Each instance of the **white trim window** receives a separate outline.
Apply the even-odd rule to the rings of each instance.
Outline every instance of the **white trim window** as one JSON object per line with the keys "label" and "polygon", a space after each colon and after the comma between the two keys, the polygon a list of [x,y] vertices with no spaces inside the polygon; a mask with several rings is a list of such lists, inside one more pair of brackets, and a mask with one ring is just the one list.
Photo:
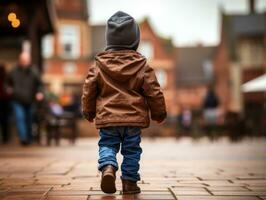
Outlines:
{"label": "white trim window", "polygon": [[154,48],[153,44],[149,41],[141,41],[141,43],[140,43],[138,51],[148,59],[152,59],[154,55]]}
{"label": "white trim window", "polygon": [[60,50],[61,54],[60,55],[64,58],[71,59],[75,59],[80,57],[80,30],[79,26],[75,25],[61,25],[59,30],[59,34]]}
{"label": "white trim window", "polygon": [[156,69],[158,70],[155,70],[156,77],[161,87],[161,88],[165,88],[167,84],[167,74],[165,70],[161,69]]}
{"label": "white trim window", "polygon": [[214,77],[213,70],[213,65],[211,61],[209,60],[205,60],[202,65],[203,69],[204,77],[207,82],[212,82]]}
{"label": "white trim window", "polygon": [[46,35],[48,36],[44,36],[44,38],[42,40],[42,54],[44,58],[51,58],[54,54],[54,37],[51,35]]}
{"label": "white trim window", "polygon": [[77,67],[75,63],[73,62],[66,62],[65,64],[64,62],[63,68],[64,74],[72,75],[76,73]]}

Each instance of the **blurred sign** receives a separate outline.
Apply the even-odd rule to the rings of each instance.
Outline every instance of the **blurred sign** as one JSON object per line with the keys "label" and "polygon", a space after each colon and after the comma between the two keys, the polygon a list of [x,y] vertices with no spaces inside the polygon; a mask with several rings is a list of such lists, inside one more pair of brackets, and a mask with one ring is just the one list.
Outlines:
{"label": "blurred sign", "polygon": [[246,83],[242,85],[242,91],[245,92],[266,92],[266,74],[263,75]]}

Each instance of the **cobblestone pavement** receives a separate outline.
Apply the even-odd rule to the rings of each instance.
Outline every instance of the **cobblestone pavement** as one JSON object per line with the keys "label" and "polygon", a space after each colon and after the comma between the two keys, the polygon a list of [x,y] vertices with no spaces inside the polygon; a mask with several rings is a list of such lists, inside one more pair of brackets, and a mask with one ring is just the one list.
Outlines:
{"label": "cobblestone pavement", "polygon": [[[139,184],[142,190],[141,195],[121,196],[121,181],[117,178],[117,184],[118,192],[114,195],[106,195],[101,192],[99,187],[100,175],[97,170],[97,139],[81,139],[76,146],[70,146],[64,140],[60,147],[40,147],[36,146],[25,148],[17,146],[0,146],[0,199],[9,200],[83,200],[90,199],[97,200],[102,199],[106,200],[113,199],[127,199],[168,200],[172,199],[185,200],[253,200],[266,199],[266,139],[254,139],[246,140],[236,143],[231,143],[224,139],[211,143],[206,139],[195,141],[188,139],[177,140],[176,139],[155,139],[154,140],[144,139],[142,143],[143,153],[141,164],[141,170],[142,180]],[[118,155],[120,162],[122,158]]]}

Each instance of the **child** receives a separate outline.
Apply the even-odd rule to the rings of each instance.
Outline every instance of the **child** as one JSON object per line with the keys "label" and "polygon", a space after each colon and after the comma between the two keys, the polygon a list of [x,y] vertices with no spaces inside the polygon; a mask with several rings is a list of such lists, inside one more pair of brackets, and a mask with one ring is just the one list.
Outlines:
{"label": "child", "polygon": [[101,187],[102,191],[106,193],[116,193],[115,180],[115,174],[118,169],[118,164],[116,159],[116,155],[119,151],[121,143],[121,153],[123,156],[123,161],[121,167],[122,177],[123,194],[129,194],[140,193],[140,189],[136,184],[140,179],[139,172],[139,162],[142,151],[140,146],[141,138],[141,128],[145,128],[149,126],[149,112],[152,119],[160,123],[166,118],[165,102],[164,97],[157,80],[155,76],[154,70],[150,68],[145,57],[136,51],[138,47],[140,39],[140,33],[138,25],[132,17],[120,11],[111,16],[107,23],[106,34],[107,45],[106,50],[95,57],[95,64],[90,67],[88,74],[83,87],[82,104],[83,114],[89,122],[93,122],[94,117],[96,126],[99,130],[100,135],[98,169],[102,172]]}

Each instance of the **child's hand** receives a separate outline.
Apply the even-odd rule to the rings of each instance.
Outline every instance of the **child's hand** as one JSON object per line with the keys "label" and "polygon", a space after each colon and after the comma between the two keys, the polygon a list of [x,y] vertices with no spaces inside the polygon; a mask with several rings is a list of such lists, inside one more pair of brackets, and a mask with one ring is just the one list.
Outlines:
{"label": "child's hand", "polygon": [[37,101],[42,101],[44,98],[44,94],[40,92],[38,92],[35,97]]}
{"label": "child's hand", "polygon": [[163,121],[157,121],[158,124],[162,124],[165,123],[165,120],[161,120]]}
{"label": "child's hand", "polygon": [[89,123],[93,123],[94,121],[94,117],[89,114],[85,112],[81,113],[83,114],[83,116]]}
{"label": "child's hand", "polygon": [[12,95],[13,93],[13,89],[11,87],[7,87],[6,91],[8,95]]}
{"label": "child's hand", "polygon": [[95,121],[92,119],[88,119],[89,123],[93,123]]}

